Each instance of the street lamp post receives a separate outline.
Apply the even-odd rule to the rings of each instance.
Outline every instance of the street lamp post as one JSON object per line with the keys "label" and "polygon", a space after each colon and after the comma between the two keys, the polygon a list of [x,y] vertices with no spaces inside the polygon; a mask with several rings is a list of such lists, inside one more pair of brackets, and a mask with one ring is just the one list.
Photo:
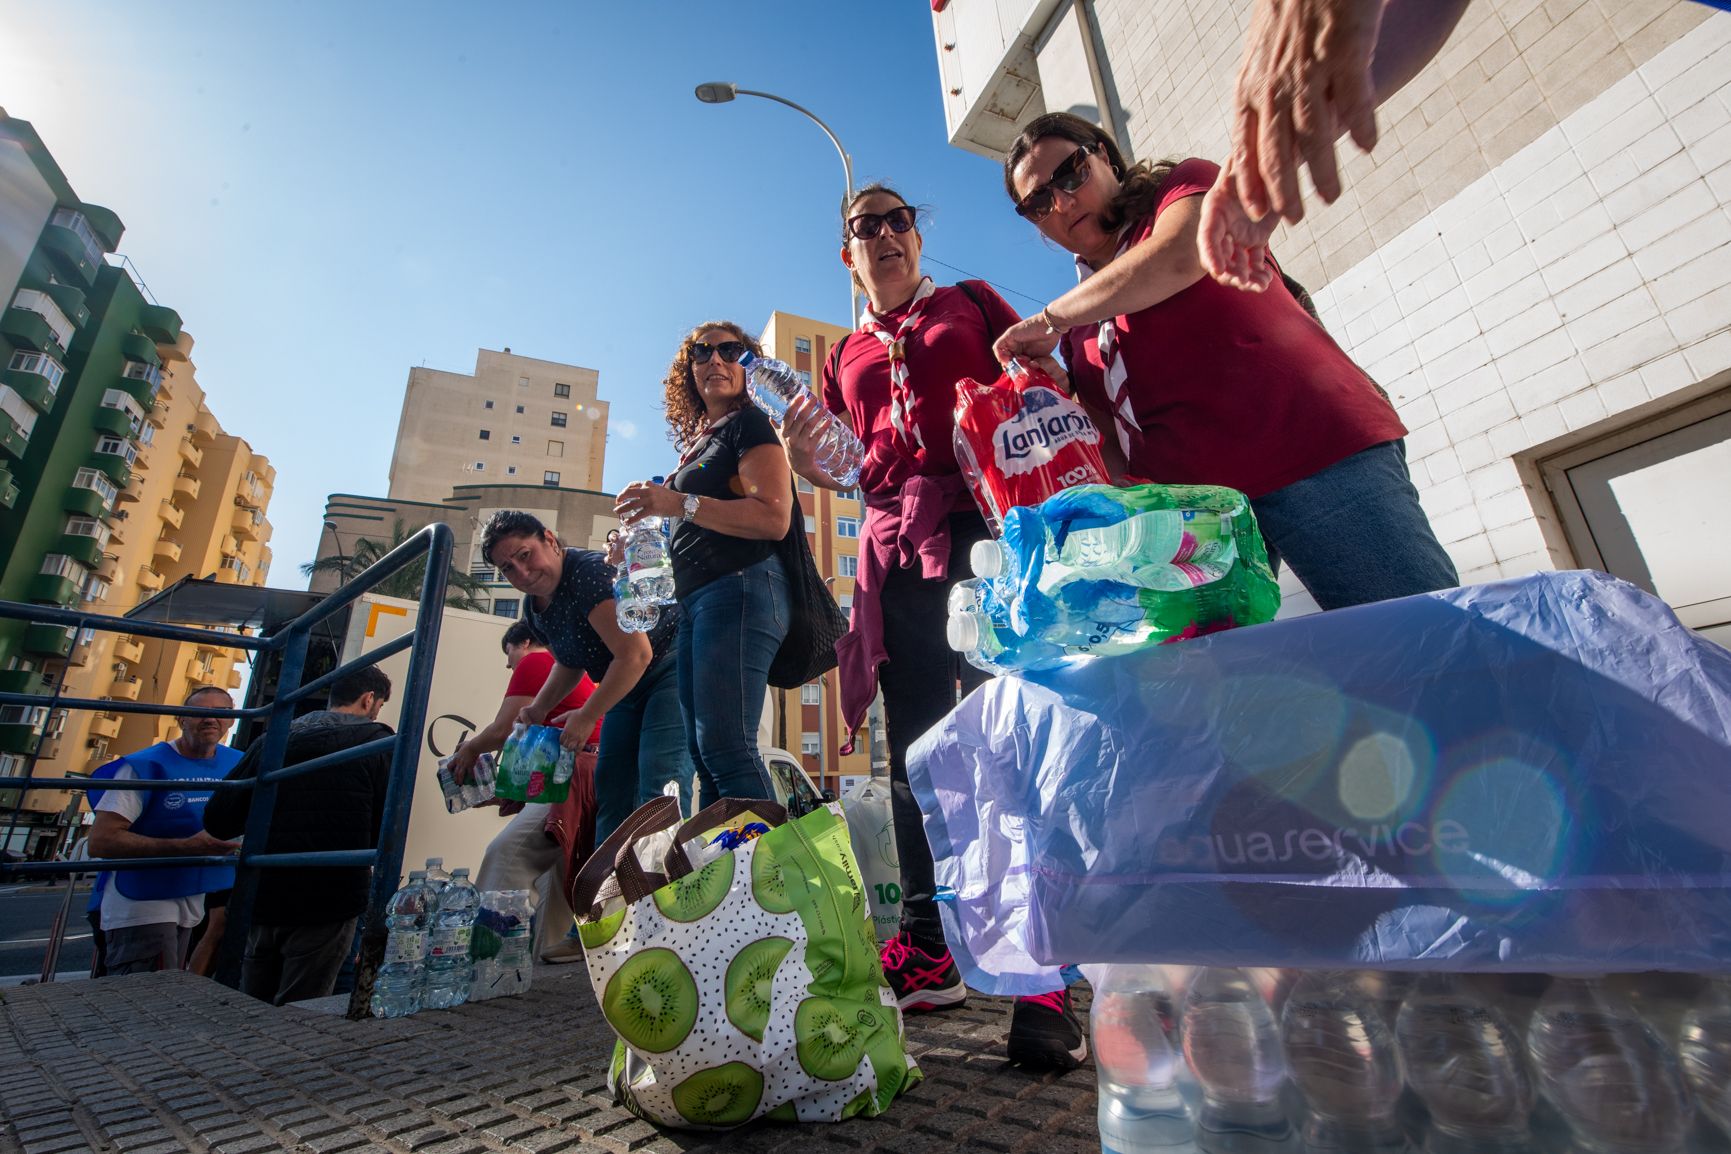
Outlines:
{"label": "street lamp post", "polygon": [[[798,103],[770,93],[739,88],[731,82],[711,82],[697,85],[694,94],[703,103],[718,104],[730,102],[740,95],[757,97],[776,102],[800,112],[820,128],[837,150],[844,166],[845,200],[850,203],[853,198],[854,183],[851,159],[836,135],[822,119]],[[848,328],[853,328],[858,321],[859,313],[858,290],[850,271],[850,306]]]}

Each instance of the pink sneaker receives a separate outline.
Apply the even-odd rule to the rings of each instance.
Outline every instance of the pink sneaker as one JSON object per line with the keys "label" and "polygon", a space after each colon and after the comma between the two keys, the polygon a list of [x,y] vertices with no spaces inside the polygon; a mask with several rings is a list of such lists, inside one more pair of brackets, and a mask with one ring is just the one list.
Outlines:
{"label": "pink sneaker", "polygon": [[904,931],[883,944],[881,959],[886,978],[897,997],[900,1008],[905,1012],[922,1012],[961,1004],[967,999],[967,990],[947,946],[934,954],[917,944]]}

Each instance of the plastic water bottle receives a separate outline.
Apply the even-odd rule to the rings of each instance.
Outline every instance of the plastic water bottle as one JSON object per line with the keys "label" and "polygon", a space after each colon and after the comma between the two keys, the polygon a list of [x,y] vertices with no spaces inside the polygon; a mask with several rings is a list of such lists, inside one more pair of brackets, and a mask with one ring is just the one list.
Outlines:
{"label": "plastic water bottle", "polygon": [[1194,1126],[1177,1085],[1179,1062],[1168,1033],[1173,998],[1160,970],[1155,966],[1111,965],[1084,967],[1094,990],[1089,1029],[1098,1075],[1098,1122],[1103,1154],[1142,1154],[1153,1151],[1194,1150]]}
{"label": "plastic water bottle", "polygon": [[392,1018],[408,1016],[420,1010],[432,892],[427,883],[424,869],[410,872],[408,883],[393,896],[384,913],[388,939],[383,960],[375,976],[370,1008],[373,1017]]}
{"label": "plastic water bottle", "polygon": [[473,933],[471,951],[474,961],[469,1000],[476,1001],[525,993],[530,987],[533,969],[530,894],[526,889],[484,892]]}
{"label": "plastic water bottle", "polygon": [[429,857],[426,861],[424,871],[426,881],[436,902],[437,898],[449,883],[452,876],[444,869],[442,857]]}
{"label": "plastic water bottle", "polygon": [[1322,1147],[1343,1144],[1372,1148],[1398,1143],[1400,1131],[1394,1114],[1402,1083],[1398,1046],[1380,1009],[1347,971],[1314,971],[1301,977],[1288,995],[1281,1018],[1284,1047],[1291,1076],[1304,1095],[1312,1114],[1305,1133],[1306,1145]]}
{"label": "plastic water bottle", "polygon": [[[787,363],[769,358],[758,358],[747,352],[739,363],[746,370],[748,394],[779,430],[787,408],[796,397],[810,392]],[[860,468],[864,458],[864,448],[858,437],[833,414],[820,408],[822,429],[815,453],[816,463],[833,482],[845,489],[857,485]]]}
{"label": "plastic water bottle", "polygon": [[1287,1065],[1278,1022],[1265,997],[1246,970],[1227,967],[1206,967],[1195,974],[1185,998],[1182,1034],[1184,1055],[1202,1090],[1204,1102],[1200,1124],[1209,1131],[1241,1131],[1276,1136],[1290,1132],[1280,1098],[1287,1076]]}
{"label": "plastic water bottle", "polygon": [[613,590],[616,604],[616,612],[621,629],[628,633],[644,633],[654,628],[659,618],[659,608],[633,593],[626,567],[622,563],[615,571]]}
{"label": "plastic water bottle", "polygon": [[1607,1154],[1656,1154],[1681,1149],[1693,1121],[1694,1108],[1676,1054],[1627,1002],[1609,991],[1601,978],[1556,978],[1539,1003],[1528,1029],[1528,1044],[1545,1096],[1565,1119],[1582,1148]]}
{"label": "plastic water bottle", "polygon": [[[615,584],[616,608],[621,628],[628,632],[646,632],[655,623],[660,607],[674,601],[674,583],[669,553],[670,528],[661,517],[642,517],[629,527],[621,522],[623,558]],[[658,485],[663,478],[652,478]]]}
{"label": "plastic water bottle", "polygon": [[423,1007],[431,1009],[449,1008],[463,1004],[467,1000],[472,972],[470,953],[472,933],[479,906],[479,893],[470,881],[468,868],[459,868],[452,873],[450,882],[440,895],[432,920],[422,1001]]}
{"label": "plastic water bottle", "polygon": [[1459,978],[1444,973],[1423,976],[1397,1013],[1396,1035],[1409,1086],[1426,1105],[1435,1128],[1457,1137],[1484,1140],[1516,1139],[1525,1133],[1536,1095],[1521,1039],[1504,1015],[1471,992]]}
{"label": "plastic water bottle", "polygon": [[1696,1095],[1700,1107],[1727,1135],[1731,1137],[1731,977],[1721,976],[1715,978],[1684,1017],[1680,1033],[1679,1049],[1684,1075]]}

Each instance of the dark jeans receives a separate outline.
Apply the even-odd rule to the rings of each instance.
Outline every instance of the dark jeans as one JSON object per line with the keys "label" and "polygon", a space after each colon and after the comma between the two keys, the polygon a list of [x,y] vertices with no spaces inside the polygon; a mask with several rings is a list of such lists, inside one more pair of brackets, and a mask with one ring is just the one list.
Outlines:
{"label": "dark jeans", "polygon": [[1381,443],[1251,502],[1274,566],[1284,560],[1324,611],[1453,587],[1460,583],[1454,564],[1435,537],[1408,473],[1403,440]]}
{"label": "dark jeans", "polygon": [[972,544],[989,536],[984,521],[977,513],[965,512],[950,515],[951,546],[948,573],[944,580],[925,580],[917,568],[892,568],[881,591],[887,660],[879,669],[890,758],[892,809],[903,887],[902,929],[919,941],[935,947],[943,941],[942,923],[933,896],[936,887],[933,860],[924,832],[920,809],[909,785],[906,762],[907,748],[953,708],[960,697],[987,680],[987,674],[966,663],[947,643],[947,599],[953,584],[970,576],[969,554]]}
{"label": "dark jeans", "polygon": [[633,689],[604,715],[595,778],[597,799],[596,842],[597,846],[639,806],[659,795],[668,782],[679,781],[682,807],[689,804],[691,769],[679,699],[676,661],[669,654],[648,669]]}
{"label": "dark jeans", "polygon": [[240,987],[242,993],[277,1006],[330,995],[353,941],[357,919],[350,918],[342,922],[303,926],[279,926],[255,925],[250,928],[243,958]]}
{"label": "dark jeans", "polygon": [[789,628],[789,587],[781,557],[773,555],[756,564],[708,582],[681,601],[682,617],[677,643],[679,700],[684,719],[686,738],[705,805],[722,798],[774,798],[776,793],[758,747],[757,734],[767,688],[767,672]]}

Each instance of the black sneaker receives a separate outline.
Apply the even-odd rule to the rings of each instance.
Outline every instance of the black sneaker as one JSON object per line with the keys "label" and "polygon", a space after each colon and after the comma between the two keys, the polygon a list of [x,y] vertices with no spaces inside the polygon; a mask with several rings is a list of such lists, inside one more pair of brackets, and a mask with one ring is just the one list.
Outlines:
{"label": "black sneaker", "polygon": [[926,949],[904,931],[883,944],[881,960],[886,979],[897,997],[900,1008],[905,1012],[919,1012],[959,1005],[966,1000],[967,991],[948,947],[940,944],[937,951]]}
{"label": "black sneaker", "polygon": [[1039,1071],[1066,1071],[1076,1069],[1087,1057],[1088,1049],[1080,1022],[1074,1011],[1069,989],[1050,993],[1018,998],[1014,1004],[1008,1039],[1008,1058],[1025,1069]]}

